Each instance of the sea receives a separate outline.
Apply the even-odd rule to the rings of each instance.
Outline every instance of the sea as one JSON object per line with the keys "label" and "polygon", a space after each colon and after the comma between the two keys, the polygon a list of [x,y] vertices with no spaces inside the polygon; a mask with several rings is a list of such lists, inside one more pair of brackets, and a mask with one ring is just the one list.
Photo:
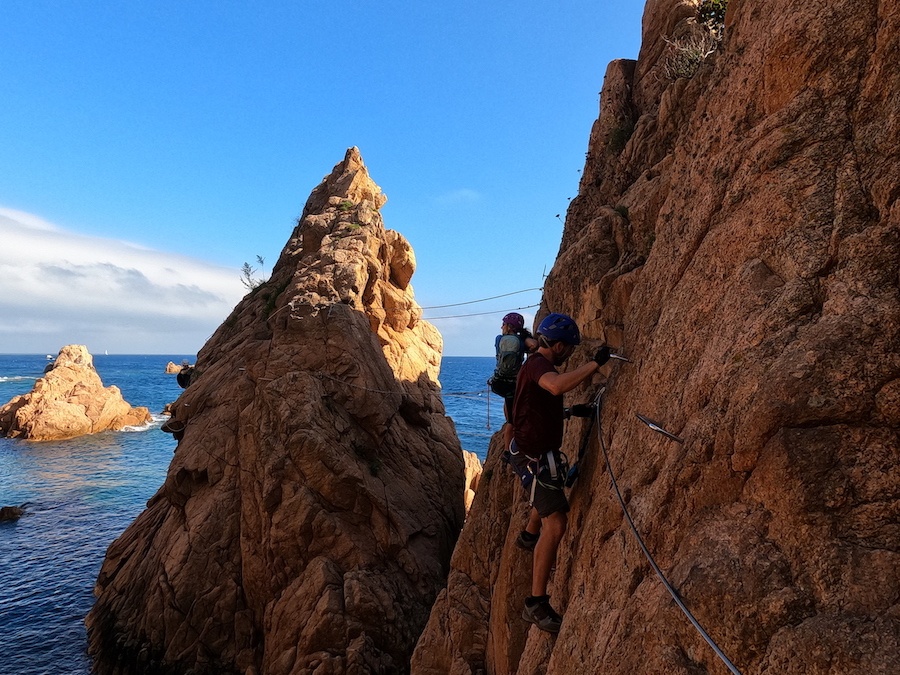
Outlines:
{"label": "sea", "polygon": [[[173,375],[164,373],[168,362],[195,361],[194,355],[100,355],[94,355],[94,365],[105,386],[116,385],[131,405],[148,407],[155,417],[150,425],[55,442],[32,442],[0,438],[0,506],[25,506],[25,515],[18,520],[0,523],[0,675],[89,675],[92,666],[87,654],[84,618],[93,604],[93,587],[108,545],[134,520],[163,482],[174,448],[174,439],[158,429],[165,418],[160,413],[165,404],[175,400],[181,392]],[[488,392],[485,382],[494,368],[494,357],[444,357],[440,377],[446,413],[453,419],[463,448],[485,458],[490,438],[503,424],[502,399]],[[51,357],[43,355],[0,355],[0,406],[15,396],[29,392],[46,367]]]}

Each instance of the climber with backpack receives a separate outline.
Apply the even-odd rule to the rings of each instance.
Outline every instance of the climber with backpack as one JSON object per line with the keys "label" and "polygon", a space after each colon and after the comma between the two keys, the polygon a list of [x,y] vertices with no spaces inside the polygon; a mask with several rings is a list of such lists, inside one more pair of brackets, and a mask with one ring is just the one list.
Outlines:
{"label": "climber with backpack", "polygon": [[553,313],[542,319],[537,332],[538,349],[525,361],[518,375],[512,414],[513,440],[509,447],[509,463],[521,480],[532,506],[525,530],[519,534],[516,543],[520,548],[533,551],[531,596],[526,599],[522,617],[546,632],[559,632],[562,618],[551,606],[547,592],[550,574],[555,562],[558,548],[567,527],[568,501],[563,491],[568,469],[566,457],[561,451],[565,413],[563,395],[590,379],[610,359],[610,350],[605,344],[595,354],[593,359],[572,370],[560,373],[556,368],[567,361],[581,341],[580,332],[574,320],[565,314]]}
{"label": "climber with backpack", "polygon": [[504,399],[504,415],[505,421],[503,429],[504,448],[508,448],[512,438],[512,427],[510,423],[516,387],[516,378],[526,354],[534,351],[539,345],[530,332],[524,328],[524,317],[516,312],[512,312],[505,315],[502,320],[501,333],[495,338],[496,367],[492,376],[487,382],[491,390]]}

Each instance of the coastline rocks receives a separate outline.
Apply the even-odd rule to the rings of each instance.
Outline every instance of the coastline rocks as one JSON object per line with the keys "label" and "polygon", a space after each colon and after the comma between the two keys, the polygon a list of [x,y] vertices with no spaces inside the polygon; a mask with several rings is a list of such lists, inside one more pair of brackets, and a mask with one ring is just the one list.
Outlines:
{"label": "coastline rocks", "polygon": [[411,247],[400,234],[385,229],[379,210],[386,198],[369,176],[357,149],[353,147],[312,194],[268,281],[249,292],[199,352],[193,381],[173,405],[168,427],[182,435],[164,483],[140,516],[109,548],[95,587],[97,601],[86,619],[90,650],[99,674],[142,672],[287,674],[404,672],[437,593],[446,582],[450,556],[464,519],[465,464],[452,422],[445,414],[437,381],[442,337],[422,319],[409,282],[416,263]]}
{"label": "coastline rocks", "polygon": [[84,345],[68,345],[62,349],[43,377],[37,379],[31,393],[15,397],[0,409],[0,435],[34,441],[59,440],[110,430],[119,430],[127,426],[139,426],[152,421],[148,409],[144,407],[133,407],[124,400],[117,386],[104,387],[94,368],[92,356]]}

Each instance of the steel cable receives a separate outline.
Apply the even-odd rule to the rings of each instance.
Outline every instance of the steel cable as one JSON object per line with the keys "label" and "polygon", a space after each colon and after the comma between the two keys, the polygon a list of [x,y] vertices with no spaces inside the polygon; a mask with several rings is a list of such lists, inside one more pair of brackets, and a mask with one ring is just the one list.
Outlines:
{"label": "steel cable", "polygon": [[604,441],[600,423],[601,405],[596,407],[596,424],[599,443],[611,481],[612,485],[625,517],[639,545],[648,561],[658,577],[675,602],[699,633],[731,672],[735,675],[742,675],[739,671],[718,646],[686,606],[676,590],[667,579],[657,564],[638,531],[625,503],[618,486]]}

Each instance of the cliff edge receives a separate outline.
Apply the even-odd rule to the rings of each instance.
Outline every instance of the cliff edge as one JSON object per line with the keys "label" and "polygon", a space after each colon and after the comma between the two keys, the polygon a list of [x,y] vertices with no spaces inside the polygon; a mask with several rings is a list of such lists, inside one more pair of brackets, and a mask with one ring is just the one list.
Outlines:
{"label": "cliff edge", "polygon": [[[604,367],[603,377],[569,396],[568,402],[585,402],[605,380],[600,432],[626,506],[653,557],[691,611],[741,673],[894,673],[900,658],[900,345],[900,96],[900,4],[873,1],[729,1],[717,46],[701,48],[690,72],[674,70],[674,59],[705,36],[697,4],[686,0],[649,0],[639,59],[609,64],[578,197],[570,205],[558,258],[545,286],[544,310],[570,313],[584,329],[585,343],[571,361],[578,364],[606,341],[633,361]],[[675,605],[644,556],[615,496],[594,429],[571,498],[572,509],[551,587],[553,603],[565,615],[558,637],[543,633],[518,618],[530,578],[530,559],[512,544],[528,507],[492,445],[476,499],[453,559],[451,573],[413,657],[414,673],[728,673],[728,669]],[[573,458],[587,430],[584,421],[570,421],[563,450]],[[656,419],[683,444],[652,431],[637,415]]]}

